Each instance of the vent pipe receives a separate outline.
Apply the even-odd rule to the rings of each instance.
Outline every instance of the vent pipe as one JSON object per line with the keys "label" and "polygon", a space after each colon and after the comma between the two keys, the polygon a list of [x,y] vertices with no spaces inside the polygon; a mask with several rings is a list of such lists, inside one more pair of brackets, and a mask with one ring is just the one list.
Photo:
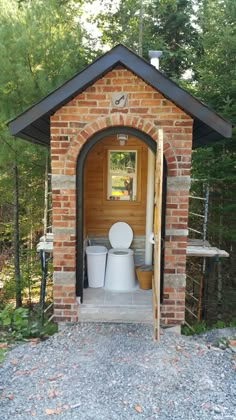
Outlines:
{"label": "vent pipe", "polygon": [[155,68],[159,70],[159,58],[161,57],[162,53],[162,51],[157,51],[153,50],[155,51],[149,51],[149,54],[150,62]]}

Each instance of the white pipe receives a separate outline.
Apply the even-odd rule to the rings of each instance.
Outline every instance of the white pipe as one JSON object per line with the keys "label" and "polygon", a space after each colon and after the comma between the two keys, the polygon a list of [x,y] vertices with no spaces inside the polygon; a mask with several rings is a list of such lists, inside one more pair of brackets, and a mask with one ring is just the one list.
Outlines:
{"label": "white pipe", "polygon": [[152,256],[153,246],[150,242],[150,236],[153,231],[153,224],[154,202],[154,180],[155,160],[155,156],[153,152],[149,149],[148,152],[148,156],[147,179],[147,187],[146,210],[146,225],[145,248],[145,264],[150,265],[152,264]]}
{"label": "white pipe", "polygon": [[155,68],[159,70],[159,60],[162,54],[162,51],[149,51],[149,54],[150,62]]}

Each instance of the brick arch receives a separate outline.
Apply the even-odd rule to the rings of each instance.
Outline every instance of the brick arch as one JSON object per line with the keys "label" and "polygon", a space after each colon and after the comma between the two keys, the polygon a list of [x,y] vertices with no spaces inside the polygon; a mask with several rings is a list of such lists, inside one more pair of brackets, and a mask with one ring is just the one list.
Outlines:
{"label": "brick arch", "polygon": [[[101,117],[94,121],[89,124],[78,133],[78,135],[74,136],[73,140],[69,148],[66,158],[76,164],[77,157],[80,150],[83,146],[92,136],[98,132],[102,131],[107,128],[115,126],[131,127],[142,131],[148,135],[156,142],[158,142],[158,127],[153,123],[142,118],[138,116],[134,116],[121,113],[114,113],[109,116]],[[167,162],[167,171],[170,164],[171,168],[178,170],[178,162],[173,148],[170,142],[166,140],[164,135],[164,155]]]}

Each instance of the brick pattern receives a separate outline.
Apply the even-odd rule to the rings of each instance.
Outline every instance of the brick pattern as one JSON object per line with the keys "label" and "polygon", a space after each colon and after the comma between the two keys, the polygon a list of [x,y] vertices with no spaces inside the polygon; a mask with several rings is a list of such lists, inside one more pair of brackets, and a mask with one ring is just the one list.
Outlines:
{"label": "brick pattern", "polygon": [[[75,272],[75,224],[76,213],[75,190],[76,161],[81,148],[86,141],[95,133],[112,126],[126,126],[135,128],[146,133],[157,142],[158,138],[158,128],[164,128],[164,152],[167,165],[168,177],[190,177],[192,138],[192,118],[155,90],[128,70],[121,68],[117,68],[108,73],[56,112],[51,118],[51,155],[52,173],[57,179],[52,198],[53,202],[54,250],[54,272],[61,272],[64,276],[65,281],[64,285],[56,286],[54,297],[56,306],[55,311],[57,320],[76,321],[76,301],[74,288],[67,290],[67,272]],[[167,201],[166,228],[175,233],[166,237],[165,273],[185,276],[186,248],[186,235],[178,235],[178,231],[187,230],[188,206],[188,186],[182,189],[178,187],[167,190]],[[174,287],[170,290],[165,286],[165,300],[162,309],[162,319],[164,323],[171,324],[181,323],[184,319],[184,287]],[[125,108],[112,108],[111,97],[113,92],[124,92],[128,94],[128,102]],[[71,182],[63,183],[64,177],[68,178]],[[67,298],[75,300],[68,302]]]}
{"label": "brick pattern", "polygon": [[182,323],[184,319],[185,315],[185,287],[165,287],[164,289],[163,304],[161,308],[161,325],[174,325]]}
{"label": "brick pattern", "polygon": [[70,286],[66,285],[54,285],[53,293],[54,297],[54,320],[57,322],[78,322],[78,306],[75,297],[75,286]]}

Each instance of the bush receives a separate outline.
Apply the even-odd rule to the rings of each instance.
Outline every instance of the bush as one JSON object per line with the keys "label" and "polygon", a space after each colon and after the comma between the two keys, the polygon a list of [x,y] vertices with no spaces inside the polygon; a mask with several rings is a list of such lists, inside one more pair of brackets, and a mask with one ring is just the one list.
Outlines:
{"label": "bush", "polygon": [[55,323],[50,323],[43,325],[40,316],[36,313],[31,311],[27,308],[23,308],[23,307],[15,309],[13,304],[7,304],[4,309],[0,311],[0,329],[4,332],[8,334],[10,338],[21,340],[21,339],[33,337],[42,337],[46,335],[52,335],[57,331],[57,327]]}
{"label": "bush", "polygon": [[202,321],[194,324],[190,327],[186,325],[183,325],[181,331],[183,335],[187,335],[187,336],[196,334],[200,334],[209,330],[209,326],[208,328],[205,322],[206,321]]}

